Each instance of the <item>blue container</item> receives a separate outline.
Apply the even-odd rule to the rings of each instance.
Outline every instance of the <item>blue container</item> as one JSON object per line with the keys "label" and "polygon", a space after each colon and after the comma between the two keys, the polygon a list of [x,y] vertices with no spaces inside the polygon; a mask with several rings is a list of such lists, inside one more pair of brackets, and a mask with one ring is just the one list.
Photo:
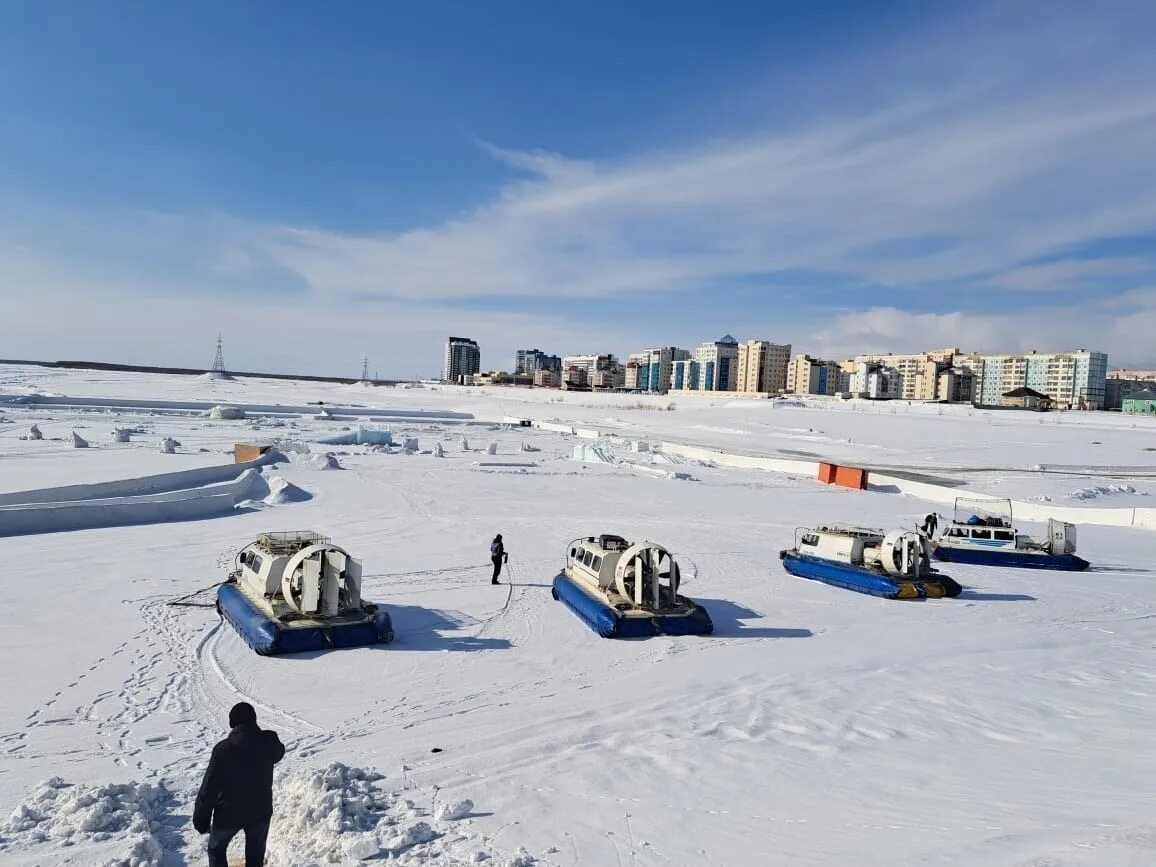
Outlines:
{"label": "blue container", "polygon": [[257,654],[269,656],[389,643],[394,637],[391,620],[387,612],[382,608],[372,606],[365,619],[325,626],[288,627],[271,618],[257,607],[234,583],[225,583],[217,589],[217,610]]}
{"label": "blue container", "polygon": [[552,587],[552,595],[554,599],[562,602],[596,633],[605,638],[628,638],[647,637],[660,634],[679,635],[710,635],[713,631],[713,623],[706,609],[694,603],[686,614],[672,615],[657,615],[649,617],[624,616],[605,602],[588,593],[576,582],[561,572],[555,577]]}
{"label": "blue container", "polygon": [[979,565],[1070,571],[1083,571],[1089,567],[1089,562],[1073,554],[1057,554],[991,549],[939,546],[934,549],[932,556],[939,561]]}
{"label": "blue container", "polygon": [[790,551],[780,551],[780,557],[787,572],[796,576],[819,581],[838,587],[883,598],[896,599],[913,599],[955,597],[962,592],[962,586],[946,575],[915,581],[900,581],[868,568],[818,558]]}

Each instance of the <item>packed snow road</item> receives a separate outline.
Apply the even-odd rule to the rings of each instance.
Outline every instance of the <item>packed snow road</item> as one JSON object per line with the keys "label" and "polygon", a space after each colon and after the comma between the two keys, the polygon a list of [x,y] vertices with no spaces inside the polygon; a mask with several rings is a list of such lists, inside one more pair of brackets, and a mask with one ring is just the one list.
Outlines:
{"label": "packed snow road", "polygon": [[[930,509],[914,497],[828,488],[801,477],[683,462],[691,481],[641,474],[623,465],[571,461],[572,439],[537,430],[415,421],[393,423],[394,436],[444,443],[445,458],[348,447],[333,472],[295,458],[275,472],[313,497],[203,521],[0,538],[9,615],[0,639],[0,811],[15,815],[0,831],[0,863],[94,865],[134,857],[165,864],[198,863],[203,842],[186,824],[200,774],[233,702],[246,699],[287,744],[269,859],[280,866],[387,856],[413,863],[632,864],[1103,865],[1156,863],[1151,722],[1156,710],[1156,582],[1149,530],[1081,526],[1080,551],[1094,569],[1076,574],[952,567],[966,589],[959,599],[904,603],[879,600],[786,576],[777,557],[799,526],[835,521],[908,527]],[[323,531],[365,563],[364,596],[389,608],[398,635],[392,645],[282,658],[258,658],[211,609],[167,604],[223,579],[237,550],[262,531],[300,528]],[[0,437],[0,491],[124,478],[220,462],[235,442],[273,436],[308,443],[342,425],[305,416],[275,428],[249,422],[40,408],[5,410]],[[688,566],[684,591],[707,607],[717,628],[711,637],[600,640],[549,594],[569,540],[602,531],[664,543]],[[681,406],[670,412],[512,403],[506,396],[376,391],[356,398],[382,407],[470,412],[480,419],[544,412],[583,423],[613,415],[643,436],[674,436],[718,448],[737,430],[829,429],[844,424],[839,410]],[[54,392],[116,398],[195,400],[299,405],[341,396],[316,384],[225,383],[51,371]],[[937,450],[956,465],[996,465],[1000,431],[983,418],[951,415],[918,420],[940,433]],[[1107,465],[1137,463],[1136,431],[1082,427],[1068,415],[1048,436],[1070,453],[1091,437]],[[859,413],[853,437],[875,450],[895,450],[893,417]],[[501,587],[489,585],[488,542],[503,532],[511,559]],[[108,442],[102,430],[131,422],[152,427],[126,447]],[[94,448],[66,452],[63,440],[74,425],[85,425]],[[6,372],[5,388],[38,388],[37,371]],[[182,454],[161,455],[152,441],[163,434],[181,440]],[[36,416],[48,442],[18,440]],[[1023,463],[1048,463],[1045,453],[1014,446]],[[345,818],[324,818],[335,792]],[[487,467],[504,459],[533,467]]]}

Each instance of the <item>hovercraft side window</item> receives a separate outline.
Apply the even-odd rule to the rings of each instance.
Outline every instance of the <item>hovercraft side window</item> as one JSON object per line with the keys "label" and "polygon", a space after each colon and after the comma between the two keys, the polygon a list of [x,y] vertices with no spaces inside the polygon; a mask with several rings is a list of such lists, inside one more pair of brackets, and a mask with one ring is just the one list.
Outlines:
{"label": "hovercraft side window", "polygon": [[1006,530],[996,530],[994,533],[994,539],[1001,541],[1014,541],[1014,533]]}
{"label": "hovercraft side window", "polygon": [[602,562],[603,557],[599,556],[595,556],[592,561],[591,565],[591,569],[595,572],[599,572]]}
{"label": "hovercraft side window", "polygon": [[819,543],[819,538],[817,534],[808,533],[810,534],[804,534],[801,539],[801,544],[807,546],[815,546]]}
{"label": "hovercraft side window", "polygon": [[260,572],[263,562],[261,556],[253,552],[249,552],[246,556],[246,564],[251,571],[256,572]]}
{"label": "hovercraft side window", "polygon": [[979,539],[991,539],[992,530],[984,529],[974,529],[972,532],[972,538]]}
{"label": "hovercraft side window", "polygon": [[591,566],[593,556],[592,551],[586,550],[583,555],[583,564],[588,567]]}

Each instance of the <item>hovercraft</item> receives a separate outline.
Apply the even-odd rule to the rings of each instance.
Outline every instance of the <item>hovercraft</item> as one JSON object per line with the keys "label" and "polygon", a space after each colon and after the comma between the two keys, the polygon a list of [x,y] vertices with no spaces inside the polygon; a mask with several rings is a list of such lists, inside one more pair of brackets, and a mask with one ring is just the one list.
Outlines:
{"label": "hovercraft", "polygon": [[361,563],[324,536],[310,531],[265,532],[237,554],[236,569],[217,590],[217,610],[251,648],[260,655],[276,655],[387,643],[395,637],[387,611],[361,599]]}
{"label": "hovercraft", "polygon": [[932,569],[929,560],[929,540],[922,533],[900,530],[885,531],[856,527],[823,527],[815,529],[799,529],[793,549],[779,551],[783,566],[790,574],[858,592],[891,599],[913,599],[955,597],[961,593],[963,587],[951,578]]}
{"label": "hovercraft", "polygon": [[676,560],[665,548],[650,542],[631,543],[616,534],[576,539],[569,545],[564,568],[553,580],[552,597],[565,605],[599,635],[608,638],[646,637],[660,634],[677,635],[710,635],[713,631],[713,623],[706,609],[679,593],[680,573]]}
{"label": "hovercraft", "polygon": [[1082,571],[1089,567],[1089,562],[1076,555],[1076,526],[1053,518],[1048,520],[1046,537],[1041,540],[1016,531],[1012,519],[1012,505],[1010,500],[979,501],[956,499],[953,522],[946,527],[933,548],[932,557],[941,561],[980,565],[1072,571]]}

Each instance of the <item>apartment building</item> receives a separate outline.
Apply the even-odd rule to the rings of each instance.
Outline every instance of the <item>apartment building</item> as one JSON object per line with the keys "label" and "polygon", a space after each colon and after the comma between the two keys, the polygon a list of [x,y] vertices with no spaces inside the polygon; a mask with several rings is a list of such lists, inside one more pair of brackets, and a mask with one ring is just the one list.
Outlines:
{"label": "apartment building", "polygon": [[694,369],[696,375],[692,385],[683,385],[685,389],[709,391],[735,391],[737,387],[738,341],[728,334],[716,341],[705,343],[696,348],[693,359],[698,365]]}
{"label": "apartment building", "polygon": [[672,346],[645,350],[629,355],[624,378],[626,388],[654,392],[664,392],[670,389],[672,372],[674,362],[690,359],[691,355],[689,351]]}
{"label": "apartment building", "polygon": [[844,371],[838,362],[816,359],[804,354],[798,354],[791,360],[788,367],[786,389],[791,394],[833,395],[850,391],[850,373]]}
{"label": "apartment building", "polygon": [[781,345],[762,340],[748,340],[738,345],[736,391],[746,393],[756,393],[779,394],[787,389],[790,361],[791,345]]}
{"label": "apartment building", "polygon": [[958,348],[947,348],[928,352],[896,355],[891,353],[857,356],[842,367],[851,374],[857,373],[860,363],[882,365],[895,371],[899,378],[899,392],[895,397],[910,400],[937,400],[939,373],[942,368],[951,366],[955,356],[959,354]]}
{"label": "apartment building", "polygon": [[989,406],[998,406],[1002,404],[1003,395],[1018,388],[1029,388],[1048,396],[1057,409],[1104,409],[1106,401],[1107,353],[1080,350],[1073,352],[982,355],[982,369],[978,399],[978,403]]}

